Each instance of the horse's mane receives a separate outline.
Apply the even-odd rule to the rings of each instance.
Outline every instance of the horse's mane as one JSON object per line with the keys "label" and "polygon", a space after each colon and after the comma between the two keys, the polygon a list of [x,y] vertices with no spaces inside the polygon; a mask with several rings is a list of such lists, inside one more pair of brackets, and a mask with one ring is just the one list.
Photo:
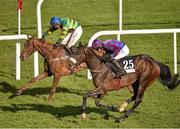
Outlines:
{"label": "horse's mane", "polygon": [[91,58],[93,54],[95,58],[96,56],[96,61],[99,61],[101,67],[98,69],[94,71],[94,70],[91,69],[89,70],[95,73],[98,73],[103,71],[104,75],[103,73],[102,75],[104,76],[105,73],[106,76],[107,73],[112,75],[113,78],[115,75],[115,74],[111,69],[112,65],[110,65],[110,63],[103,58],[105,57],[102,57],[96,54],[94,51],[98,51],[96,50],[91,47],[87,47],[88,50],[91,54]]}
{"label": "horse's mane", "polygon": [[101,56],[97,55],[94,51],[98,51],[92,48],[93,47],[88,47],[89,50],[102,62],[105,62],[105,60],[103,56]]}

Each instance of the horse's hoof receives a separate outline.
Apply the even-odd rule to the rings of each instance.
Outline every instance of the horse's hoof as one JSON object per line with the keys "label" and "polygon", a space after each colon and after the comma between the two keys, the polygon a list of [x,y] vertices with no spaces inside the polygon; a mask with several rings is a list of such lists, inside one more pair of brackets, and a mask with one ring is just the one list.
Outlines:
{"label": "horse's hoof", "polygon": [[114,105],[112,105],[111,108],[112,111],[118,111],[118,106]]}
{"label": "horse's hoof", "polygon": [[86,119],[86,113],[82,113],[81,115],[81,119]]}
{"label": "horse's hoof", "polygon": [[14,94],[14,96],[18,96],[21,95],[22,91],[21,90],[17,90]]}
{"label": "horse's hoof", "polygon": [[119,108],[119,112],[123,112],[128,105],[128,103],[126,101],[122,103]]}
{"label": "horse's hoof", "polygon": [[120,112],[124,112],[125,108],[121,108],[120,106],[119,111]]}
{"label": "horse's hoof", "polygon": [[116,117],[115,122],[119,123],[123,121],[124,121],[125,118],[123,116],[119,118],[117,118]]}

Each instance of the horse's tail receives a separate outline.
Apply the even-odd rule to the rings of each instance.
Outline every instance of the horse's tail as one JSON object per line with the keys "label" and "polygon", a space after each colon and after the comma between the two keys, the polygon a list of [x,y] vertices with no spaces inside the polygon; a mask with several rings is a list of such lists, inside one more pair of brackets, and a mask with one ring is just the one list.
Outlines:
{"label": "horse's tail", "polygon": [[160,73],[159,80],[160,82],[168,87],[168,89],[172,90],[176,88],[180,82],[180,79],[177,78],[179,78],[179,74],[174,74],[172,77],[171,72],[168,66],[159,62],[157,62],[158,65],[160,69]]}

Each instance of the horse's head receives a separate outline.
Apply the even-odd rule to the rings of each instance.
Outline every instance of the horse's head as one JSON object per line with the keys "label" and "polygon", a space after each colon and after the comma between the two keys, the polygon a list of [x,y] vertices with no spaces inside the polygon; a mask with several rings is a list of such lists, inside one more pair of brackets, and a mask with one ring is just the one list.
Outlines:
{"label": "horse's head", "polygon": [[85,63],[86,61],[86,53],[87,49],[86,51],[87,47],[85,46],[78,46],[80,47],[76,48],[76,52],[73,52],[75,53],[71,56],[75,59],[76,59],[77,62],[76,65],[80,65],[81,63]]}
{"label": "horse's head", "polygon": [[104,54],[104,50],[97,50],[93,49],[90,47],[83,47],[77,51],[73,56],[73,58],[77,59],[76,60],[76,64],[78,65],[82,63],[90,64],[92,63],[97,64],[99,64],[97,63],[102,61],[101,59]]}
{"label": "horse's head", "polygon": [[21,60],[25,60],[32,54],[37,50],[34,48],[34,46],[35,38],[31,37],[28,36],[28,38],[24,45],[24,48],[21,53],[20,58]]}

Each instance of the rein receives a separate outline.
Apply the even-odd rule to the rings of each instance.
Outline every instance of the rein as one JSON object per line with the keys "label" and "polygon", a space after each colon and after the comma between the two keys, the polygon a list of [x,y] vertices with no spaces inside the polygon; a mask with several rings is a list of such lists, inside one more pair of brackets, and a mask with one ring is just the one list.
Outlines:
{"label": "rein", "polygon": [[66,55],[63,57],[51,58],[47,59],[50,61],[55,61],[64,60],[69,58],[70,57]]}
{"label": "rein", "polygon": [[[45,57],[46,60],[47,58],[47,60],[52,62],[55,61],[64,60],[70,58],[68,57],[70,56],[66,55],[63,57],[50,58]],[[48,43],[49,42],[46,42],[42,45],[45,47]],[[52,48],[52,50],[53,50],[53,49]]]}

